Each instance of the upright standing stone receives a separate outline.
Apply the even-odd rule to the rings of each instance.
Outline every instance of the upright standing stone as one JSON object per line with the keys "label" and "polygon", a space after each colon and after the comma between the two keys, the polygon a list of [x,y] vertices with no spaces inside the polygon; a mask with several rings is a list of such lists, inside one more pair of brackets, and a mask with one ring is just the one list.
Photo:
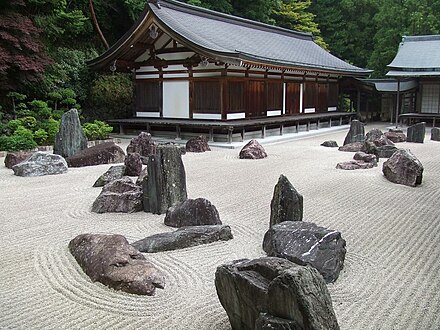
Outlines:
{"label": "upright standing stone", "polygon": [[426,123],[422,122],[408,127],[407,132],[407,142],[422,143],[424,142]]}
{"label": "upright standing stone", "polygon": [[344,145],[357,142],[364,142],[365,140],[364,124],[361,122],[357,120],[352,120],[351,123],[349,131],[346,137],[345,138],[343,145]]}
{"label": "upright standing stone", "polygon": [[60,155],[65,158],[69,157],[77,153],[82,150],[87,148],[87,139],[82,129],[80,122],[78,113],[76,109],[71,109],[62,115],[59,131],[56,136],[55,141],[53,153]]}
{"label": "upright standing stone", "polygon": [[431,129],[431,140],[436,141],[440,141],[440,128],[435,127]]}
{"label": "upright standing stone", "polygon": [[274,189],[273,197],[271,203],[270,226],[271,228],[274,225],[284,221],[302,221],[303,217],[303,196],[299,194],[289,181],[284,175],[280,175],[278,182]]}
{"label": "upright standing stone", "polygon": [[149,155],[147,167],[148,174],[147,178],[143,183],[144,205],[144,211],[156,214],[164,214],[168,208],[184,201],[187,199],[186,182],[186,176],[184,167],[181,156],[181,150],[178,146],[171,144],[157,146],[156,155]]}

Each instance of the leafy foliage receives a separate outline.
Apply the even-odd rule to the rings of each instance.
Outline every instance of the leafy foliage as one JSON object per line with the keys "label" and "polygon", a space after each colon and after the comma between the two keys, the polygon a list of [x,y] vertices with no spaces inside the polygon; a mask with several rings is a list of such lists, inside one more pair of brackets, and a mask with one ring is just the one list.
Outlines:
{"label": "leafy foliage", "polygon": [[82,127],[85,134],[89,141],[90,140],[101,140],[106,139],[108,138],[110,133],[112,132],[113,128],[107,124],[101,121],[95,120],[94,122],[90,123],[85,123]]}

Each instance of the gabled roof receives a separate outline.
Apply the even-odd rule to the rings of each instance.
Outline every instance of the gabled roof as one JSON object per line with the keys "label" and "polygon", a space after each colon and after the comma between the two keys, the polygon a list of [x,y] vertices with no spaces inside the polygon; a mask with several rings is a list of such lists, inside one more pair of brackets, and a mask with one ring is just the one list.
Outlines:
{"label": "gabled roof", "polygon": [[[102,68],[112,61],[121,57],[126,60],[134,41],[141,37],[137,34],[146,33],[148,27],[144,26],[154,22],[160,30],[169,35],[183,45],[206,57],[216,61],[238,65],[265,66],[289,70],[314,71],[355,76],[364,76],[370,74],[372,71],[353,66],[334,56],[316,44],[311,34],[298,32],[208,10],[172,0],[163,0],[148,3],[144,12],[134,27],[128,32],[111,48],[101,56],[88,63],[93,68]],[[131,60],[138,57],[139,53],[133,54]]]}
{"label": "gabled roof", "polygon": [[405,76],[409,77],[422,76],[440,76],[440,35],[426,35],[424,36],[404,36],[400,44],[398,52],[395,58],[387,67],[391,70],[385,75],[390,76]]}

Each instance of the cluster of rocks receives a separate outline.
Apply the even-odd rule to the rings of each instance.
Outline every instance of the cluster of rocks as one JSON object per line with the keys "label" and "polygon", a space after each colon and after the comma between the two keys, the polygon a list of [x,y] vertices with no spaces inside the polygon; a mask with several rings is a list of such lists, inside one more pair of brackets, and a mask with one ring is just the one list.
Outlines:
{"label": "cluster of rocks", "polygon": [[359,151],[358,153],[357,151],[353,157],[353,160],[338,163],[336,166],[337,169],[349,170],[364,169],[372,168],[377,166],[377,156],[373,154],[369,154]]}

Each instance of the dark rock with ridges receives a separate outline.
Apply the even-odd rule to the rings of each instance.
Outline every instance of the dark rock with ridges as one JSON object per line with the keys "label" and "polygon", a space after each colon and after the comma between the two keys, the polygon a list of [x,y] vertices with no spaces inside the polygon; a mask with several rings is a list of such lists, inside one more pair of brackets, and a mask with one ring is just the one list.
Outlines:
{"label": "dark rock with ridges", "polygon": [[133,183],[129,177],[124,177],[113,181],[104,186],[100,194],[93,203],[92,212],[100,213],[115,212],[129,213],[136,212],[143,210],[142,188]]}
{"label": "dark rock with ridges", "polygon": [[322,227],[310,222],[301,222],[287,221],[273,226],[265,233],[263,244],[263,250],[270,256],[285,258],[301,265],[309,265],[317,269],[327,282],[334,282],[338,277],[340,271],[343,267],[346,251],[345,247],[347,242],[342,238],[340,232]]}
{"label": "dark rock with ridges", "polygon": [[253,139],[247,143],[241,150],[239,154],[239,158],[242,159],[259,159],[266,158],[267,154],[261,144],[256,140]]}
{"label": "dark rock with ridges", "polygon": [[146,132],[141,132],[138,136],[131,139],[130,144],[126,148],[127,154],[136,153],[140,154],[143,164],[147,164],[149,155],[155,155],[158,144],[152,140],[151,134]]}
{"label": "dark rock with ridges", "polygon": [[123,150],[117,145],[113,142],[106,142],[83,150],[72,156],[67,159],[68,167],[78,167],[91,166],[103,164],[123,163],[125,159],[125,155]]}
{"label": "dark rock with ridges", "polygon": [[355,143],[350,143],[342,146],[338,148],[339,151],[350,152],[356,152],[361,151],[362,148],[364,144],[363,142],[353,142]]}
{"label": "dark rock with ridges", "polygon": [[390,181],[396,183],[414,187],[421,184],[422,182],[423,171],[424,169],[420,161],[412,154],[410,150],[398,149],[383,165],[383,173],[386,178]]}
{"label": "dark rock with ridges", "polygon": [[335,148],[333,147],[338,147],[338,145],[336,141],[332,140],[327,140],[329,141],[323,141],[325,142],[321,143],[321,146]]}
{"label": "dark rock with ridges", "polygon": [[407,142],[422,143],[424,143],[426,124],[425,122],[422,122],[408,127],[407,130]]}
{"label": "dark rock with ridges", "polygon": [[387,158],[391,157],[394,152],[398,150],[398,148],[393,144],[379,144],[381,143],[380,139],[375,141],[366,141],[361,149],[361,151],[366,153],[368,154],[372,154],[376,155],[377,159],[382,158]]}
{"label": "dark rock with ridges", "polygon": [[406,136],[401,129],[390,129],[389,132],[385,132],[384,135],[390,140],[394,143],[406,142]]}
{"label": "dark rock with ridges", "polygon": [[373,141],[378,140],[383,136],[383,132],[379,129],[373,129],[366,133],[366,136],[365,141]]}
{"label": "dark rock with ridges", "polygon": [[125,170],[125,165],[115,165],[117,166],[112,166],[103,174],[97,179],[93,186],[94,187],[102,187],[108,183],[109,183],[115,180],[120,179],[124,176]]}
{"label": "dark rock with ridges", "polygon": [[365,162],[374,164],[374,166],[377,166],[377,159],[376,155],[362,152],[357,152],[353,157],[354,160],[364,161]]}
{"label": "dark rock with ridges", "polygon": [[97,281],[111,288],[139,295],[154,295],[156,288],[164,289],[165,283],[165,279],[164,275],[138,251],[128,243],[125,237],[120,235],[82,234],[69,241],[69,250],[83,270],[91,279],[93,282]]}
{"label": "dark rock with ridges", "polygon": [[173,232],[163,233],[156,234],[130,244],[141,252],[152,253],[186,248],[204,244],[212,243],[218,241],[226,241],[233,238],[230,227],[225,225],[205,225],[201,226],[196,226],[182,227]]}
{"label": "dark rock with ridges", "polygon": [[87,148],[87,139],[82,129],[77,109],[72,109],[63,114],[61,119],[60,126],[59,130],[56,136],[53,151],[54,155],[55,154],[61,155],[62,157],[67,158],[76,154],[82,150]]}
{"label": "dark rock with ridges", "polygon": [[302,221],[303,217],[303,196],[299,194],[290,182],[284,175],[280,175],[279,179],[277,183],[274,188],[273,196],[271,202],[270,227],[276,224],[286,221]]}
{"label": "dark rock with ridges", "polygon": [[142,170],[142,162],[141,157],[139,153],[129,153],[125,158],[125,159],[124,163],[126,167],[125,171],[125,175],[130,176],[139,176]]}
{"label": "dark rock with ridges", "polygon": [[49,154],[42,152],[36,152],[26,160],[20,163],[13,166],[12,169],[14,171],[14,175],[19,176],[28,177],[49,175],[53,175],[66,173],[68,169],[66,161],[62,156],[53,154]]}
{"label": "dark rock with ridges", "polygon": [[187,199],[186,182],[186,176],[181,154],[181,149],[177,146],[171,144],[169,145],[160,145],[157,147],[156,154],[149,156],[147,165],[148,173],[147,178],[143,181],[144,203],[144,211],[156,214],[163,214],[167,211],[169,207],[179,204]]}
{"label": "dark rock with ridges", "polygon": [[377,162],[376,164],[368,162],[357,160],[350,160],[352,161],[341,162],[336,165],[336,169],[348,170],[367,169],[377,166]]}
{"label": "dark rock with ridges", "polygon": [[345,137],[343,145],[351,144],[357,142],[361,142],[362,144],[365,140],[365,137],[364,124],[357,120],[352,120],[351,122],[349,131]]}
{"label": "dark rock with ridges", "polygon": [[5,167],[12,169],[13,166],[18,164],[24,161],[34,154],[34,152],[18,151],[16,152],[9,152],[7,153],[4,161]]}
{"label": "dark rock with ridges", "polygon": [[[431,140],[436,141],[440,141],[440,128],[435,127],[431,129]],[[6,160],[5,161],[6,163]]]}
{"label": "dark rock with ridges", "polygon": [[184,149],[188,152],[194,152],[199,153],[211,150],[208,144],[207,137],[202,135],[194,138],[189,139],[186,144],[186,149]]}
{"label": "dark rock with ridges", "polygon": [[[218,297],[228,316],[232,329],[252,330],[257,329],[324,329],[335,330],[339,328],[333,308],[330,295],[322,276],[314,269],[308,266],[301,266],[284,259],[267,257],[251,260],[243,259],[219,266],[216,271],[215,282]],[[277,327],[267,327],[268,320],[276,320]]]}
{"label": "dark rock with ridges", "polygon": [[173,227],[197,226],[206,225],[221,225],[222,223],[220,219],[219,214],[215,206],[209,201],[203,198],[198,198],[196,199],[188,199],[183,202],[169,208],[166,213],[164,221],[165,225]]}

